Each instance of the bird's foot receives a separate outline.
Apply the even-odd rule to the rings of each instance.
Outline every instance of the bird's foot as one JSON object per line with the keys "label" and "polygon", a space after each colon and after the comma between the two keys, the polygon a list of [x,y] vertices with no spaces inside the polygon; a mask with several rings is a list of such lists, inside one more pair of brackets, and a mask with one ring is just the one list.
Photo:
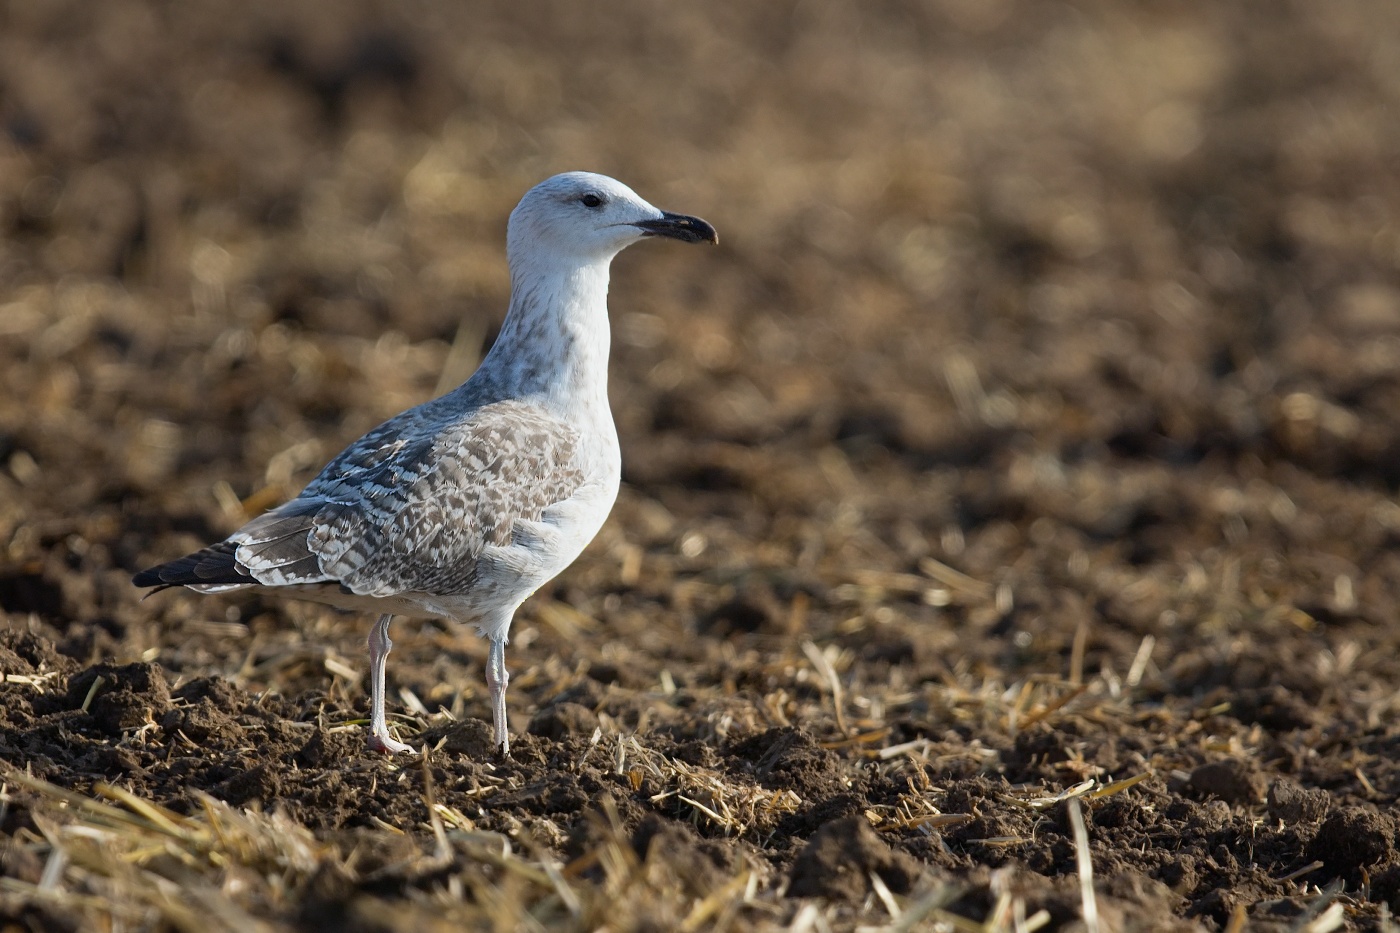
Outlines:
{"label": "bird's foot", "polygon": [[383,734],[371,733],[368,740],[368,746],[370,751],[384,754],[390,756],[402,753],[414,753],[413,746],[394,740],[387,732]]}

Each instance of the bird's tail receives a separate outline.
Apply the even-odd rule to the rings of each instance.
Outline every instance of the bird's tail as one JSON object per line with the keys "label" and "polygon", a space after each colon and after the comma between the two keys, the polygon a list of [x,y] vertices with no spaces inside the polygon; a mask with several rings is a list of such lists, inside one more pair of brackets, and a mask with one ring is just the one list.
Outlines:
{"label": "bird's tail", "polygon": [[136,587],[154,587],[153,592],[177,586],[220,587],[238,587],[256,582],[235,560],[236,545],[225,540],[181,558],[143,570],[133,576],[132,581]]}

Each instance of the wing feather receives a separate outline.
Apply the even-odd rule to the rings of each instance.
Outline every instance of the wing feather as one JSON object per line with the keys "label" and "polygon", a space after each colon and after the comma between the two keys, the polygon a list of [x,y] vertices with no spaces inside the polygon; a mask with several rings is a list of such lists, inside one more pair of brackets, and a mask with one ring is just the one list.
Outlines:
{"label": "wing feather", "polygon": [[447,410],[440,399],[406,412],[370,432],[331,461],[298,497],[248,522],[228,540],[137,575],[137,585],[190,585],[213,589],[255,585],[338,584],[357,595],[390,596],[407,592],[457,593],[471,588],[484,548],[510,545],[516,520],[538,521],[546,508],[566,500],[583,485],[584,473],[577,456],[579,437],[577,430],[533,405],[516,400],[485,404],[464,417],[433,419],[433,413]]}
{"label": "wing feather", "polygon": [[[582,484],[583,473],[575,463],[578,432],[535,407],[519,402],[501,402],[478,409],[471,417],[432,432],[353,447],[330,464],[299,498],[283,508],[283,516],[252,532],[237,553],[241,564],[261,557],[263,566],[248,565],[254,574],[279,566],[288,582],[339,582],[356,594],[383,596],[409,591],[452,592],[469,587],[484,547],[508,545],[516,519],[537,520],[546,508],[569,497]],[[315,565],[287,560],[302,554],[315,556]]]}

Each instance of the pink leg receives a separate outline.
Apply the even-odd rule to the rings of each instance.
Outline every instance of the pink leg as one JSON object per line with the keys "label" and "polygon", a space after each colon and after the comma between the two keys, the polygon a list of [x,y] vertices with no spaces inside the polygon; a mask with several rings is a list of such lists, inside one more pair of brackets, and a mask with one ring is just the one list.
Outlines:
{"label": "pink leg", "polygon": [[509,682],[509,674],[506,668],[504,656],[505,642],[504,638],[491,638],[490,641],[486,680],[492,705],[496,747],[502,755],[509,755],[509,729],[507,719],[505,699],[506,689]]}
{"label": "pink leg", "polygon": [[412,746],[396,741],[389,733],[386,721],[384,697],[385,671],[387,658],[392,646],[388,631],[392,616],[386,613],[378,619],[372,628],[368,641],[371,669],[371,720],[368,744],[371,751],[392,754],[413,751]]}

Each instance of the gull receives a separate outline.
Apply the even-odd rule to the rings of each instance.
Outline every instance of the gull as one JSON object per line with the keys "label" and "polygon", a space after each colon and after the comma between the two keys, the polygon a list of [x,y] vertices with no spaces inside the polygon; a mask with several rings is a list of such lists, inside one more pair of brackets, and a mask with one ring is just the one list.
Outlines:
{"label": "gull", "polygon": [[510,304],[498,338],[474,374],[461,387],[381,423],[334,458],[295,498],[253,519],[221,542],[134,575],[137,587],[186,587],[202,594],[244,590],[380,613],[368,636],[371,682],[369,749],[390,755],[414,750],[391,735],[385,718],[384,685],[392,616],[435,617],[473,624],[489,644],[486,680],[491,701],[496,748],[508,755],[505,648],[515,611],[531,594],[570,565],[599,531],[614,503],[620,482],[620,448],[607,395],[607,366],[610,342],[607,297],[611,261],[621,250],[645,237],[667,237],[689,243],[719,242],[714,227],[699,218],[659,210],[614,178],[572,171],[549,178],[528,191],[508,218],[507,255],[511,278]]}

